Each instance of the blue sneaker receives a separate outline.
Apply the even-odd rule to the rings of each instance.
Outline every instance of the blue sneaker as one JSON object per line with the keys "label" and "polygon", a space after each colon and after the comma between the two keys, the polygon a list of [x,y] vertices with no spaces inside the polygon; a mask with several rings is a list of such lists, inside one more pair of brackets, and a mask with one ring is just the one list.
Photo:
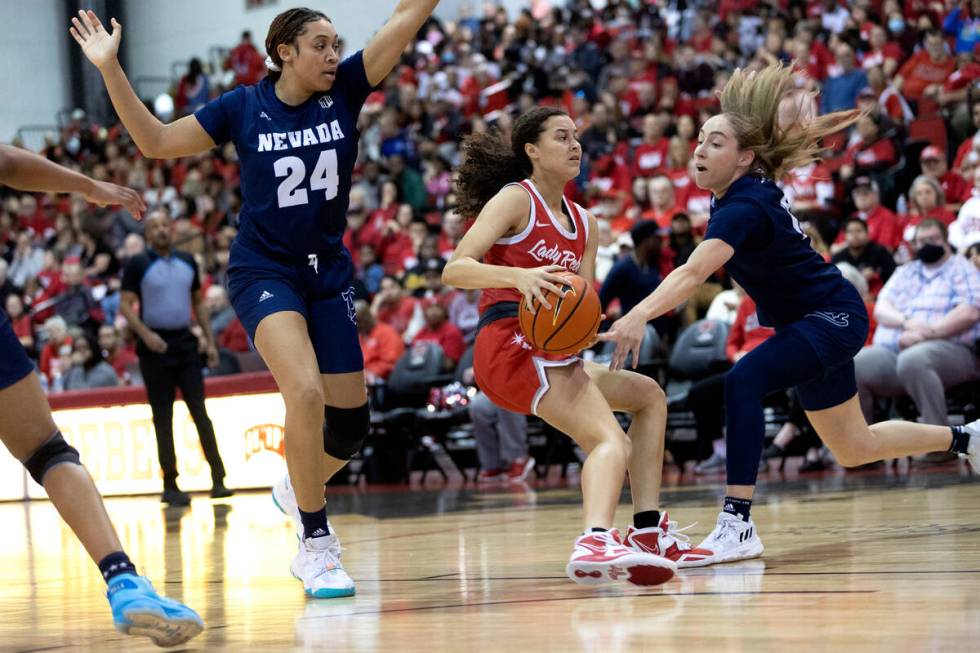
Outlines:
{"label": "blue sneaker", "polygon": [[197,635],[204,629],[204,623],[197,613],[177,601],[158,595],[149,580],[144,577],[131,574],[120,574],[111,579],[108,586],[107,595],[112,611],[114,624],[117,630],[128,635],[149,637],[157,646],[173,646],[183,643]]}

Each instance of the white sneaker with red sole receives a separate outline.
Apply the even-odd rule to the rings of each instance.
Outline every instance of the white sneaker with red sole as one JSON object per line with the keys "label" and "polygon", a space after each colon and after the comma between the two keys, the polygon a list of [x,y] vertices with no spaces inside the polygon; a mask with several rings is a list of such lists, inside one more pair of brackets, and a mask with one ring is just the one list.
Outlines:
{"label": "white sneaker with red sole", "polygon": [[694,524],[678,530],[676,521],[670,521],[668,513],[664,511],[658,527],[639,529],[629,526],[623,544],[635,551],[650,553],[667,558],[675,563],[678,568],[684,568],[705,566],[714,563],[712,550],[693,547],[690,543],[689,538],[683,531],[694,526]]}
{"label": "white sneaker with red sole", "polygon": [[659,585],[668,581],[675,575],[677,567],[673,561],[653,553],[635,551],[623,545],[616,529],[604,532],[595,532],[583,534],[576,539],[574,548],[566,570],[568,577],[576,583],[587,585],[599,585],[622,582],[645,586]]}

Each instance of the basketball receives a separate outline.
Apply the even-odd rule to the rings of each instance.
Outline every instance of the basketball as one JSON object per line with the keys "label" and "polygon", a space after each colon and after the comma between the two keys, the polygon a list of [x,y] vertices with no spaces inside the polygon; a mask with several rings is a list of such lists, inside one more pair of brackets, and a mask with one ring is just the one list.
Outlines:
{"label": "basketball", "polygon": [[601,311],[599,297],[592,285],[582,277],[570,272],[560,272],[560,276],[566,277],[567,281],[562,285],[560,295],[545,290],[544,296],[552,309],[543,309],[535,299],[530,306],[522,298],[519,314],[520,325],[529,345],[551,354],[575,354],[589,344],[597,332],[601,318]]}

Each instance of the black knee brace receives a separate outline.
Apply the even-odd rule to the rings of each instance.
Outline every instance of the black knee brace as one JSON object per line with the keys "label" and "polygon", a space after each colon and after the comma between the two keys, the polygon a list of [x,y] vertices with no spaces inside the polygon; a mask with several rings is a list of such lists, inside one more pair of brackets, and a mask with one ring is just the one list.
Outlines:
{"label": "black knee brace", "polygon": [[43,485],[43,479],[46,473],[53,467],[62,463],[69,462],[77,465],[81,465],[78,451],[67,443],[60,432],[56,431],[52,436],[23,463],[32,477],[39,485]]}
{"label": "black knee brace", "polygon": [[324,440],[324,451],[329,455],[340,460],[349,460],[360,450],[369,432],[370,426],[370,415],[367,403],[355,408],[339,408],[325,405]]}

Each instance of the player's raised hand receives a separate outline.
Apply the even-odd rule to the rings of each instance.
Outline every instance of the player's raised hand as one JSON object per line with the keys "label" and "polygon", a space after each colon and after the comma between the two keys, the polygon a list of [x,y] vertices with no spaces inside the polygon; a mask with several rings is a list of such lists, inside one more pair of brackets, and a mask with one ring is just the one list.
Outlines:
{"label": "player's raised hand", "polygon": [[94,182],[92,190],[85,194],[87,200],[100,206],[113,205],[120,205],[127,209],[136,219],[141,219],[143,213],[147,208],[139,193],[131,189],[106,182]]}
{"label": "player's raised hand", "polygon": [[111,19],[112,33],[107,32],[93,11],[78,11],[78,18],[72,18],[72,26],[69,30],[72,36],[81,47],[85,55],[96,67],[100,68],[116,59],[121,39],[122,27],[114,18]]}

